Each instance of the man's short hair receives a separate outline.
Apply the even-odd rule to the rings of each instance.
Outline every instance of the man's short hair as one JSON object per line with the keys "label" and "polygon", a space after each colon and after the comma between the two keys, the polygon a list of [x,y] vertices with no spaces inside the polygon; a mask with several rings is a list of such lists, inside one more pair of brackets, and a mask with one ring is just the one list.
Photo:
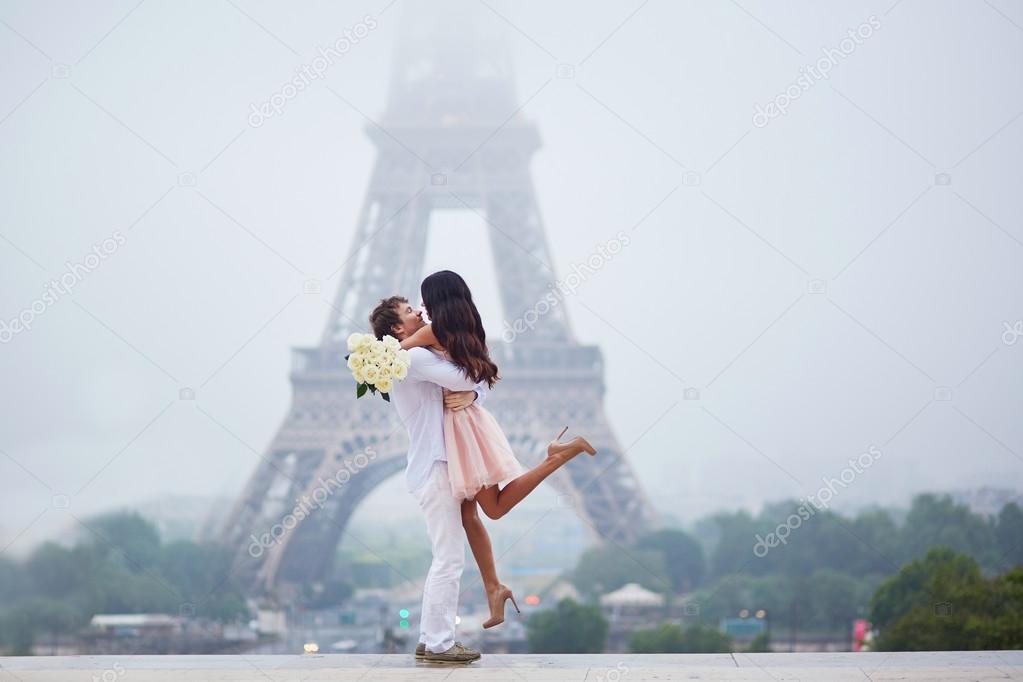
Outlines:
{"label": "man's short hair", "polygon": [[407,298],[400,296],[392,296],[381,300],[371,313],[369,317],[369,321],[374,335],[377,339],[381,339],[386,335],[394,335],[393,327],[402,323],[401,319],[396,309],[399,305],[408,303]]}

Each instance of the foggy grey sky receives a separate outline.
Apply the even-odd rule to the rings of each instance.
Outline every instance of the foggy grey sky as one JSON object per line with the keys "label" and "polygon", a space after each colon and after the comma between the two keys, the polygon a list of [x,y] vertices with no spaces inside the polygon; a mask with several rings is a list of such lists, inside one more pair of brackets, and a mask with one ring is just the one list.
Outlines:
{"label": "foggy grey sky", "polygon": [[[916,491],[994,485],[1019,488],[1023,466],[1023,342],[1004,343],[1005,322],[1023,321],[1023,198],[1019,158],[1023,149],[1023,8],[1011,2],[650,2],[483,4],[484,19],[506,30],[516,63],[521,114],[537,123],[543,142],[532,168],[555,268],[564,276],[622,230],[632,242],[564,300],[575,336],[605,353],[608,417],[655,506],[687,522],[704,513],[810,494],[873,444],[884,456],[837,496],[834,504],[903,503]],[[0,349],[4,385],[0,433],[0,545],[17,554],[88,513],[172,494],[234,496],[289,409],[289,348],[318,342],[375,158],[362,118],[383,113],[400,3],[128,2],[94,4],[0,2],[0,268],[0,318],[7,323],[43,296],[46,283],[118,231],[125,242]],[[499,336],[503,324],[482,220],[470,214],[437,215],[426,266],[461,271],[477,295],[490,335]],[[312,55],[369,14],[379,25],[313,85],[260,127],[249,126],[250,103],[269,99]],[[764,127],[753,125],[754,106],[771,101],[872,15],[880,26]],[[366,507],[413,515],[416,508],[395,477],[367,500]],[[322,280],[322,294],[302,293],[306,279]],[[194,387],[196,401],[178,400],[180,387]],[[69,497],[69,509],[54,508],[54,494]],[[687,386],[700,390],[700,400],[683,400]],[[827,293],[810,293],[819,278]]]}

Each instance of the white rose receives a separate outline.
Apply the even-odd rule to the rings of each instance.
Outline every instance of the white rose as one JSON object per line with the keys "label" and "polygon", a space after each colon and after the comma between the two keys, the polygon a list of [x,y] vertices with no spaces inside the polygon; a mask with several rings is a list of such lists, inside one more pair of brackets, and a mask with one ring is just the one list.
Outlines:
{"label": "white rose", "polygon": [[397,380],[403,380],[407,375],[408,369],[403,365],[399,365],[394,374],[394,378]]}
{"label": "white rose", "polygon": [[361,339],[357,342],[356,350],[361,353],[365,353],[370,350],[375,339],[375,337],[369,334],[361,334]]}
{"label": "white rose", "polygon": [[364,335],[360,333],[352,333],[347,340],[347,347],[348,351],[352,352],[356,351],[359,346]]}
{"label": "white rose", "polygon": [[367,383],[366,382],[362,367],[357,367],[352,370],[353,377],[357,384]]}
{"label": "white rose", "polygon": [[396,351],[396,357],[406,368],[410,366],[411,358],[408,350],[402,349]]}
{"label": "white rose", "polygon": [[376,386],[378,390],[384,393],[388,393],[393,387],[393,381],[389,378],[385,378],[377,381]]}
{"label": "white rose", "polygon": [[360,355],[354,353],[349,356],[347,363],[348,369],[354,370],[363,366],[364,366],[365,362],[364,358]]}
{"label": "white rose", "polygon": [[400,350],[400,343],[394,336],[386,335],[383,339],[384,346],[390,350],[395,351]]}
{"label": "white rose", "polygon": [[366,383],[375,384],[380,377],[380,369],[375,365],[371,364],[363,368],[362,371]]}

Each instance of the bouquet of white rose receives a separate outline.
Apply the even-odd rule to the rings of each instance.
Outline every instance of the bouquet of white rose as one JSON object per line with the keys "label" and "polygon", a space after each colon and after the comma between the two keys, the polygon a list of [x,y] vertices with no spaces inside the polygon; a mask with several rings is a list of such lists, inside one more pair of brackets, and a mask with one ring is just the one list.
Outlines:
{"label": "bouquet of white rose", "polygon": [[409,351],[400,348],[400,343],[395,337],[387,335],[380,341],[370,334],[352,333],[347,340],[347,346],[350,353],[345,356],[349,368],[357,384],[357,398],[361,398],[368,391],[375,394],[378,390],[385,401],[390,401],[389,393],[395,382],[405,378],[410,364]]}

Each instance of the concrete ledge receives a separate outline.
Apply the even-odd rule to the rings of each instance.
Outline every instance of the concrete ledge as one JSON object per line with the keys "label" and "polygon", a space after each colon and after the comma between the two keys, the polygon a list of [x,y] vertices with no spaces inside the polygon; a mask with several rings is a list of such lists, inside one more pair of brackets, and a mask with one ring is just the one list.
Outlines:
{"label": "concrete ledge", "polygon": [[338,680],[474,680],[523,682],[535,680],[589,682],[639,682],[651,680],[871,680],[1023,680],[1023,651],[989,652],[696,654],[620,655],[510,655],[485,653],[479,662],[456,666],[416,662],[411,655],[289,655],[0,657],[0,678],[28,682],[73,682],[77,680],[111,682],[190,681],[200,682],[239,681],[285,682]]}

